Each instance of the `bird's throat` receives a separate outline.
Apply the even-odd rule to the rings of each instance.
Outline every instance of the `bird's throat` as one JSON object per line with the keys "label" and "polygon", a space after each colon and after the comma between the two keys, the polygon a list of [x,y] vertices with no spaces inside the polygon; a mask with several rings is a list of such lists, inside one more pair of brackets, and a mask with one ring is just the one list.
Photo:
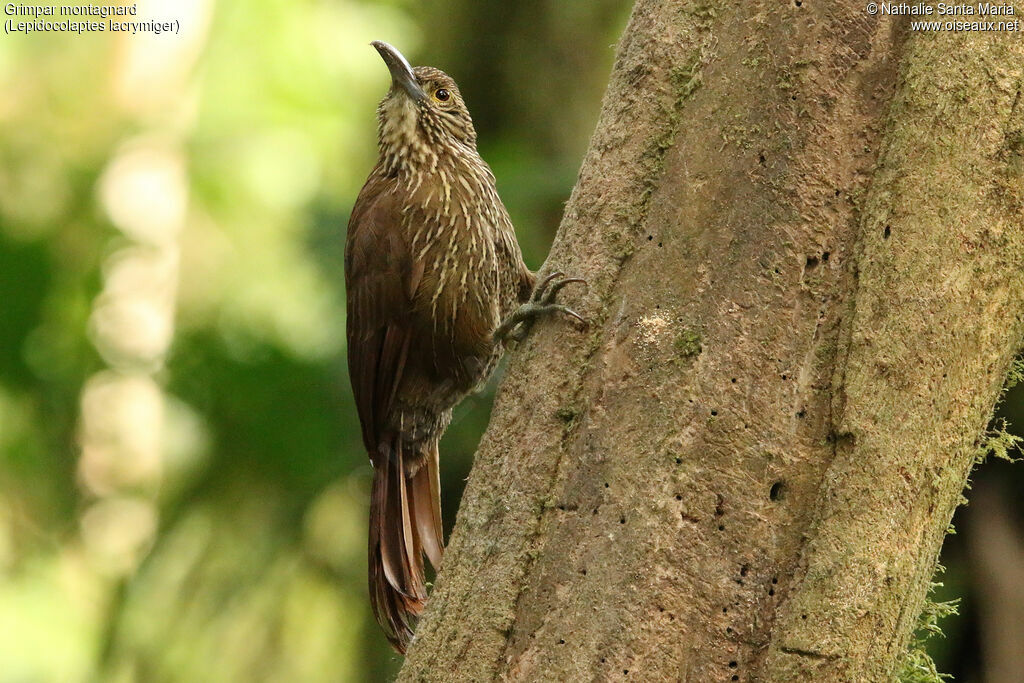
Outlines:
{"label": "bird's throat", "polygon": [[382,102],[378,111],[379,121],[379,148],[381,159],[389,171],[411,170],[436,160],[436,154],[425,138],[419,124],[420,113],[415,102],[400,92],[394,92]]}

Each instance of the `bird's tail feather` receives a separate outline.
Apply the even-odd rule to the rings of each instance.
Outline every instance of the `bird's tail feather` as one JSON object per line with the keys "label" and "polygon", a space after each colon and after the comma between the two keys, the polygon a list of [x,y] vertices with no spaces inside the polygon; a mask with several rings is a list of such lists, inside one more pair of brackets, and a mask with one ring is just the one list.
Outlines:
{"label": "bird's tail feather", "polygon": [[405,453],[400,438],[396,437],[383,444],[375,465],[371,502],[369,540],[369,589],[372,607],[377,620],[394,648],[403,655],[412,636],[415,619],[421,612],[427,598],[422,555],[426,553],[435,568],[439,567],[443,550],[438,475],[437,444],[433,443],[423,453]]}
{"label": "bird's tail feather", "polygon": [[440,502],[439,461],[438,444],[435,440],[423,454],[423,461],[410,480],[416,528],[425,553],[436,571],[440,569],[444,547]]}

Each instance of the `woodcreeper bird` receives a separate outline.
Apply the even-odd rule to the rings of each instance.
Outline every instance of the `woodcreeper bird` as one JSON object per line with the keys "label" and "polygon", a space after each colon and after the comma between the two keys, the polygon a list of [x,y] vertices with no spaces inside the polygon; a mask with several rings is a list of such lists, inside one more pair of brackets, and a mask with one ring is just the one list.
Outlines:
{"label": "woodcreeper bird", "polygon": [[556,272],[541,281],[526,267],[509,216],[497,192],[493,173],[477,152],[475,127],[458,88],[450,77],[434,67],[412,67],[396,48],[377,40],[372,43],[390,70],[391,87],[377,109],[379,158],[357,198],[348,225],[345,260],[349,370],[364,440],[374,470],[369,519],[369,591],[374,614],[394,648],[404,654],[426,599],[423,554],[438,569],[443,555],[438,442],[450,421],[453,407],[491,375],[508,339],[521,340],[538,315],[558,310],[584,322],[577,314],[554,300],[557,292],[568,283],[581,281]]}

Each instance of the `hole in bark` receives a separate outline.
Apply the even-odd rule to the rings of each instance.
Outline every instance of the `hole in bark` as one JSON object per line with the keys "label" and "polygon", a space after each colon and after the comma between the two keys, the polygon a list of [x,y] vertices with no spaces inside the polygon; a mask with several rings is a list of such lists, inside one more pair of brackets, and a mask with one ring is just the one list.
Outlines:
{"label": "hole in bark", "polygon": [[828,262],[830,258],[830,252],[827,251],[822,253],[821,260],[824,262]]}
{"label": "hole in bark", "polygon": [[807,615],[806,614],[802,614],[801,617],[802,620],[806,620],[807,619]]}
{"label": "hole in bark", "polygon": [[728,607],[723,607],[722,610],[723,614],[727,614],[728,612]]}
{"label": "hole in bark", "polygon": [[805,271],[811,271],[815,269],[818,265],[819,261],[818,257],[814,256],[806,256]]}
{"label": "hole in bark", "polygon": [[682,461],[680,457],[679,459],[678,456],[675,460],[676,464],[681,464]]}
{"label": "hole in bark", "polygon": [[586,576],[587,574],[587,569],[585,568],[581,569],[580,568],[579,572],[581,575]]}
{"label": "hole in bark", "polygon": [[759,162],[762,166],[766,164],[766,158],[764,154],[765,153],[760,153],[759,156]]}
{"label": "hole in bark", "polygon": [[709,413],[713,416],[717,416],[718,413],[717,410],[712,409]]}
{"label": "hole in bark", "polygon": [[626,518],[624,517],[620,517],[619,523],[624,525],[626,522]]}
{"label": "hole in bark", "polygon": [[735,630],[731,627],[727,627],[726,632],[728,634],[732,634],[734,631]]}
{"label": "hole in bark", "polygon": [[652,241],[653,239],[653,235],[648,235],[647,239],[649,240],[647,241]]}
{"label": "hole in bark", "polygon": [[682,496],[678,494],[675,497],[675,498],[677,501],[681,501],[682,500]]}
{"label": "hole in bark", "polygon": [[609,488],[609,485],[606,481],[604,484],[604,488]]}
{"label": "hole in bark", "polygon": [[729,667],[732,668],[737,668],[738,664],[736,661],[730,661],[729,663]]}
{"label": "hole in bark", "polygon": [[770,582],[774,585],[775,585],[779,582],[778,581],[777,577],[773,577]]}
{"label": "hole in bark", "polygon": [[738,675],[733,675],[731,678],[732,681],[738,681],[739,679]]}
{"label": "hole in bark", "polygon": [[594,508],[592,511],[592,515],[596,515],[595,516],[598,514],[598,508]]}
{"label": "hole in bark", "polygon": [[802,0],[795,0],[795,6],[797,7],[801,7],[802,5]]}
{"label": "hole in bark", "polygon": [[741,567],[740,574],[742,576],[747,576],[749,569],[748,565],[744,565]]}
{"label": "hole in bark", "polygon": [[773,483],[770,489],[769,496],[771,501],[777,501],[781,499],[783,495],[784,486],[784,482],[780,480]]}
{"label": "hole in bark", "polygon": [[623,669],[623,673],[624,675],[628,675],[629,671],[628,669]]}
{"label": "hole in bark", "polygon": [[606,662],[606,658],[603,657],[599,659],[601,663],[605,663]]}
{"label": "hole in bark", "polygon": [[719,525],[718,528],[719,531],[723,531],[725,528],[725,526],[723,525]]}
{"label": "hole in bark", "polygon": [[788,375],[786,374],[782,374],[781,377],[782,380],[788,380]]}
{"label": "hole in bark", "polygon": [[564,645],[565,644],[565,640],[563,639],[561,639],[558,641],[560,645]]}
{"label": "hole in bark", "polygon": [[768,594],[770,596],[774,596],[775,594],[775,590],[773,589],[769,589]]}
{"label": "hole in bark", "polygon": [[838,189],[836,189],[834,193],[835,196],[838,197],[840,196],[840,190]]}
{"label": "hole in bark", "polygon": [[806,415],[806,409],[802,409],[796,413],[796,417],[803,419]]}
{"label": "hole in bark", "polygon": [[658,245],[659,249],[661,247],[663,247],[663,243],[661,242],[659,242]]}
{"label": "hole in bark", "polygon": [[891,233],[891,226],[887,225],[886,225],[883,232],[883,237],[884,239],[888,239],[890,237]]}
{"label": "hole in bark", "polygon": [[735,383],[734,384],[737,382],[737,379],[735,378],[731,378],[731,383]]}
{"label": "hole in bark", "polygon": [[776,274],[780,274],[780,269],[777,267],[774,268],[774,273]]}

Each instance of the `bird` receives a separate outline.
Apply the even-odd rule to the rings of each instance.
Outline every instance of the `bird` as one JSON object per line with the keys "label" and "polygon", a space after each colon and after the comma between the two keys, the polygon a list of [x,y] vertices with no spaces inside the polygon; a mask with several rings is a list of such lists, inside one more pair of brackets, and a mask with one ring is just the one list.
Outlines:
{"label": "bird", "polygon": [[477,152],[477,133],[456,81],[439,69],[423,66],[413,68],[397,49],[381,40],[372,42],[392,76],[390,89],[377,107],[378,160],[359,193],[350,214],[345,245],[346,323],[348,366],[364,444],[373,467],[368,540],[368,581],[373,614],[395,650],[404,655],[427,599],[424,556],[439,570],[444,549],[440,502],[438,442],[450,422],[453,407],[489,379],[508,344],[522,340],[539,317],[560,311],[585,327],[583,317],[555,300],[559,291],[568,284],[585,282],[558,271],[541,278],[526,266],[509,215],[498,194],[493,173]]}

